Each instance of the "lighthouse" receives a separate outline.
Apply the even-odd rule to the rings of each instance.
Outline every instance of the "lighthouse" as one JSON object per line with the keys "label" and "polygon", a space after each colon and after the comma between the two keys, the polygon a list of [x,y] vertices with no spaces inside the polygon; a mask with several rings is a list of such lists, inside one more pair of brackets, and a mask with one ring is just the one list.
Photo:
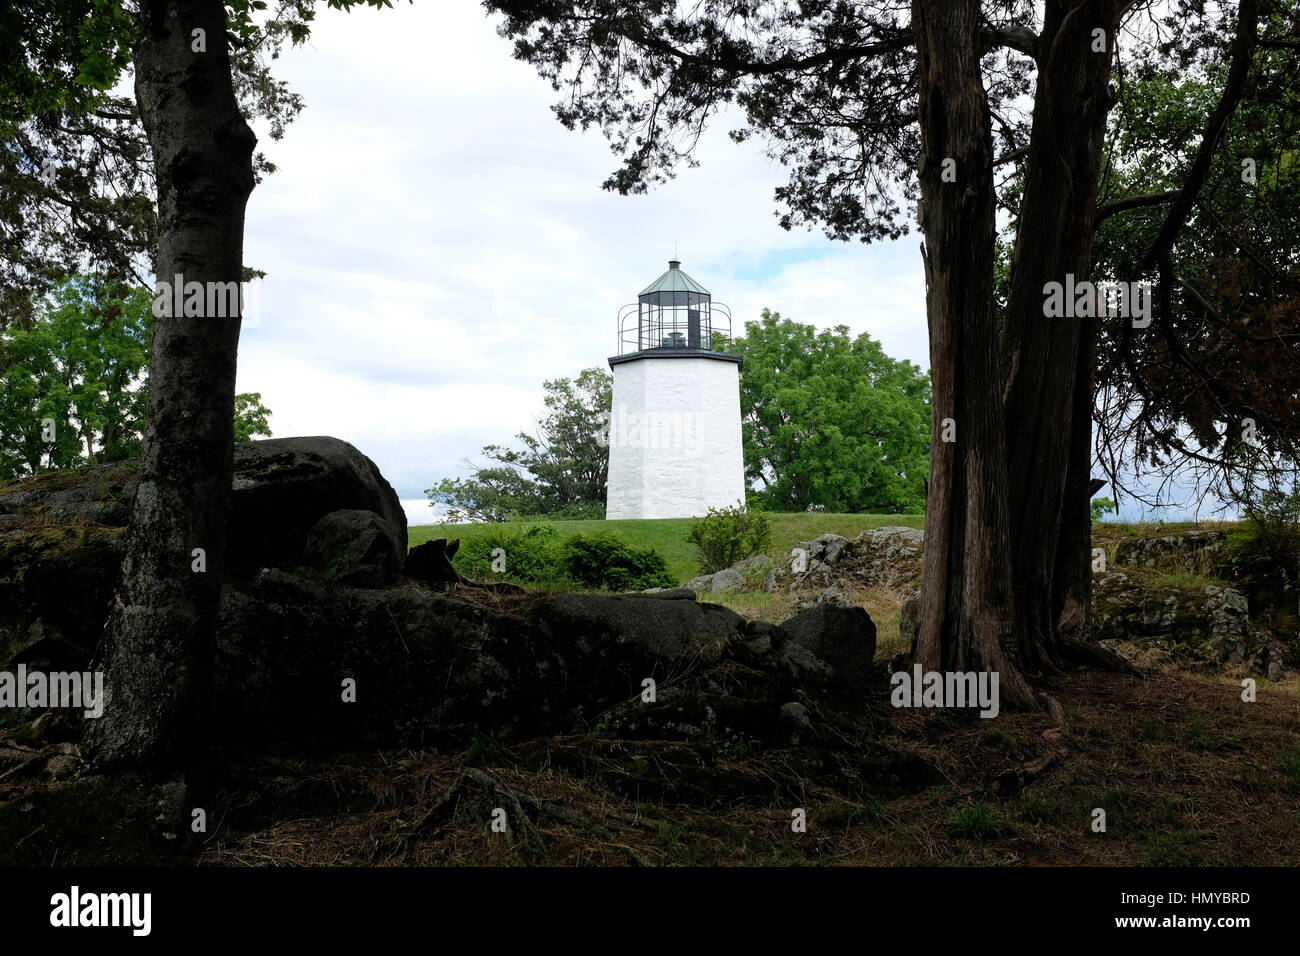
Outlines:
{"label": "lighthouse", "polygon": [[731,353],[731,315],[725,304],[713,302],[710,292],[681,270],[679,260],[669,260],[668,270],[638,295],[638,301],[621,308],[618,320],[618,354],[608,359],[613,375],[606,519],[701,517],[709,508],[743,505],[745,493],[739,389],[740,355]]}

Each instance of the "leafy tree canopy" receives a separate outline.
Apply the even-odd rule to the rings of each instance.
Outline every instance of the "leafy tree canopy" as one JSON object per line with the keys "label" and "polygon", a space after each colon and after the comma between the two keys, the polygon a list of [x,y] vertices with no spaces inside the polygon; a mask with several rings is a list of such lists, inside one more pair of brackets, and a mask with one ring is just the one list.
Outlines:
{"label": "leafy tree canopy", "polygon": [[[146,288],[133,288],[99,275],[69,277],[38,303],[34,316],[0,330],[0,480],[44,470],[119,460],[138,456],[147,414],[148,360],[153,328],[152,295]],[[269,410],[262,405],[260,392],[236,395],[235,428],[237,442],[270,435]]]}
{"label": "leafy tree canopy", "polygon": [[747,480],[757,490],[763,506],[774,511],[803,511],[810,507],[845,513],[921,513],[924,509],[924,480],[929,466],[930,392],[929,377],[912,363],[890,358],[866,332],[853,339],[844,325],[818,332],[813,326],[799,324],[765,309],[759,322],[747,322],[745,335],[735,341],[734,350],[745,357],[741,378],[744,449]]}
{"label": "leafy tree canopy", "polygon": [[0,475],[6,478],[41,470],[128,457],[138,449],[145,409],[145,391],[140,387],[147,363],[152,324],[152,298],[147,290],[127,287],[97,275],[68,279],[39,303],[34,317],[0,331]]}
{"label": "leafy tree canopy", "polygon": [[[1096,416],[1100,465],[1120,488],[1124,470],[1182,476],[1185,485],[1220,491],[1249,482],[1272,483],[1300,458],[1300,161],[1300,95],[1294,82],[1295,47],[1265,39],[1216,150],[1204,157],[1205,183],[1192,201],[1180,239],[1157,263],[1159,299],[1151,328],[1136,331],[1129,323],[1103,323],[1100,339]],[[1227,81],[1228,64],[1212,62],[1192,72],[1148,59],[1139,61],[1125,84],[1112,124],[1114,137],[1107,151],[1102,222],[1094,248],[1096,278],[1117,282],[1132,278],[1140,253],[1154,245],[1166,211],[1197,159],[1197,134]],[[1282,34],[1297,15],[1295,3],[1279,4],[1265,23],[1265,36]],[[1154,494],[1128,488],[1137,499],[1156,504]]]}

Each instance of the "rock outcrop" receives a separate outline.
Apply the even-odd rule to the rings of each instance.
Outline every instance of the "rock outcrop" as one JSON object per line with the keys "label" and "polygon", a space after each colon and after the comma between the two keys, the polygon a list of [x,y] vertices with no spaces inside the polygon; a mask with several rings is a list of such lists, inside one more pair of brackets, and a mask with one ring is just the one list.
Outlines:
{"label": "rock outcrop", "polygon": [[[723,606],[697,602],[695,590],[680,588],[633,595],[571,594],[531,598],[514,586],[473,586],[450,567],[456,543],[432,542],[405,554],[405,519],[396,496],[370,460],[344,441],[310,438],[257,442],[237,449],[229,553],[216,639],[214,702],[223,741],[233,746],[392,746],[442,742],[460,745],[489,731],[507,737],[566,732],[584,719],[671,739],[703,734],[778,741],[814,738],[827,718],[826,696],[845,695],[860,715],[875,645],[875,626],[861,609],[814,608],[777,627],[749,622]],[[16,662],[80,670],[88,664],[103,626],[121,559],[122,534],[136,480],[129,464],[40,478],[0,494],[0,592],[8,598],[0,610],[1,668]],[[761,556],[711,581],[713,587],[757,581],[772,560]],[[844,540],[818,541],[814,560],[830,565],[844,549]],[[52,750],[47,772],[62,773],[75,756]],[[446,592],[450,584],[483,600],[475,604]],[[643,699],[647,679],[657,684],[654,700]],[[72,747],[70,740],[56,739],[46,746]]]}
{"label": "rock outcrop", "polygon": [[[138,480],[131,461],[79,471],[56,472],[9,484],[0,497],[0,663],[25,663],[57,669],[84,667],[99,639],[121,562],[121,540]],[[406,520],[398,498],[372,461],[347,442],[325,436],[266,440],[236,445],[232,504],[226,560],[228,574],[247,577],[263,568],[308,569],[324,578],[351,585],[380,586],[394,582],[405,558]]]}
{"label": "rock outcrop", "polygon": [[1093,620],[1094,636],[1141,667],[1171,665],[1198,670],[1264,674],[1273,679],[1280,675],[1284,654],[1282,643],[1272,641],[1252,624],[1247,597],[1235,590],[1212,584],[1164,584],[1133,571],[1113,570],[1093,577]]}
{"label": "rock outcrop", "polygon": [[1127,536],[1120,541],[1115,550],[1115,563],[1122,566],[1156,568],[1172,559],[1183,560],[1199,556],[1211,557],[1221,549],[1226,539],[1225,533],[1217,530],[1189,530],[1173,534],[1154,536]]}
{"label": "rock outcrop", "polygon": [[404,556],[408,527],[400,500],[373,462],[349,443],[328,436],[263,440],[240,444],[235,448],[232,509],[227,546],[227,566],[232,572],[255,571],[265,567],[289,567],[302,560],[309,534],[323,517],[337,511],[364,511],[373,513],[388,525],[383,535],[400,543],[400,553]]}
{"label": "rock outcrop", "polygon": [[397,531],[389,521],[374,512],[357,509],[339,509],[328,513],[319,519],[308,534],[303,553],[303,563],[326,580],[357,587],[380,587],[395,581],[403,566],[405,553],[405,532],[399,539]]}
{"label": "rock outcrop", "polygon": [[[680,588],[625,595],[591,594],[530,595],[514,585],[474,586],[451,567],[456,542],[435,541],[405,553],[406,522],[396,495],[369,459],[344,441],[312,437],[252,443],[237,449],[230,551],[216,644],[215,705],[228,744],[257,747],[273,741],[301,747],[459,745],[489,731],[507,737],[563,734],[594,723],[626,736],[673,740],[703,736],[732,742],[815,743],[846,719],[870,722],[874,700],[885,701],[886,665],[875,663],[877,625],[855,601],[864,589],[885,590],[897,598],[902,648],[915,639],[923,531],[898,526],[866,530],[852,540],[830,533],[799,544],[777,564],[762,554]],[[128,464],[41,477],[0,490],[0,665],[84,669],[99,638],[121,560],[121,540],[136,477]],[[1179,560],[1219,546],[1223,538],[1207,533],[1180,545],[1158,537],[1120,552],[1136,564],[1097,576],[1094,613],[1099,637],[1140,662],[1239,668],[1274,676],[1282,667],[1281,653],[1252,626],[1245,596],[1214,584],[1184,588],[1160,586],[1154,569],[1170,555]],[[727,608],[697,600],[697,593],[760,588],[792,597],[793,616],[779,624],[747,620]],[[71,772],[76,755],[52,750],[50,774]],[[70,738],[54,736],[44,746],[72,747]]]}
{"label": "rock outcrop", "polygon": [[[534,602],[522,616],[507,615],[448,596],[413,588],[357,589],[335,586],[269,569],[226,590],[218,638],[217,698],[230,739],[246,742],[273,740],[296,744],[403,745],[464,741],[487,730],[512,737],[567,731],[581,713],[605,723],[659,734],[762,733],[770,741],[785,704],[798,700],[815,713],[818,696],[827,690],[860,695],[873,683],[874,625],[862,609],[814,608],[778,627],[748,622],[724,606],[697,603],[689,590],[643,595],[564,594]],[[654,701],[642,700],[647,678],[658,684]]]}
{"label": "rock outcrop", "polygon": [[697,591],[706,591],[714,593],[730,590],[745,590],[754,576],[759,576],[775,563],[768,555],[760,554],[740,561],[727,568],[708,574],[700,575],[688,582],[687,587]]}
{"label": "rock outcrop", "polygon": [[[848,590],[852,588],[888,586],[907,594],[915,593],[919,586],[923,530],[890,525],[864,531],[852,540],[831,532],[796,544],[778,565],[764,554],[744,560],[716,573],[695,578],[687,586],[701,592],[715,593],[726,590],[761,590],[765,592],[796,595],[796,609],[826,604],[844,607],[854,606]],[[760,578],[757,573],[768,568],[768,573]]]}

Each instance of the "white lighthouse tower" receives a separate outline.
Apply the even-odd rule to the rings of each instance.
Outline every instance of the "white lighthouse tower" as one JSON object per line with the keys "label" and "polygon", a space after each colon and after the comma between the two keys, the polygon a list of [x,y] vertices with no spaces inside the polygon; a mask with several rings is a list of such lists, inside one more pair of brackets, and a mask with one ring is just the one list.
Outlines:
{"label": "white lighthouse tower", "polygon": [[671,260],[667,271],[638,295],[638,302],[624,307],[619,314],[619,354],[609,359],[613,380],[606,519],[690,517],[704,515],[709,508],[743,505],[745,495],[739,391],[740,355],[730,353],[731,321],[729,310]]}

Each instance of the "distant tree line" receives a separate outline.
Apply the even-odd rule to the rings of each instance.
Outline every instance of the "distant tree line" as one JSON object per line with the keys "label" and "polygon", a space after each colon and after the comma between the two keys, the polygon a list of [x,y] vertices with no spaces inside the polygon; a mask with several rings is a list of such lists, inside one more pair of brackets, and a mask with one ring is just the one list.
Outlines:
{"label": "distant tree line", "polygon": [[[924,478],[928,468],[929,376],[911,362],[892,359],[867,333],[852,338],[846,326],[819,331],[765,309],[760,320],[747,322],[744,334],[730,348],[744,357],[740,387],[745,470],[751,505],[774,511],[821,510],[854,513],[921,513],[924,509]],[[444,478],[425,492],[432,502],[446,506],[447,522],[508,520],[515,517],[603,518],[608,470],[608,423],[611,410],[612,374],[593,367],[572,378],[544,382],[545,415],[535,433],[521,432],[514,436],[520,447],[484,446],[485,465],[466,464],[468,477]]]}

